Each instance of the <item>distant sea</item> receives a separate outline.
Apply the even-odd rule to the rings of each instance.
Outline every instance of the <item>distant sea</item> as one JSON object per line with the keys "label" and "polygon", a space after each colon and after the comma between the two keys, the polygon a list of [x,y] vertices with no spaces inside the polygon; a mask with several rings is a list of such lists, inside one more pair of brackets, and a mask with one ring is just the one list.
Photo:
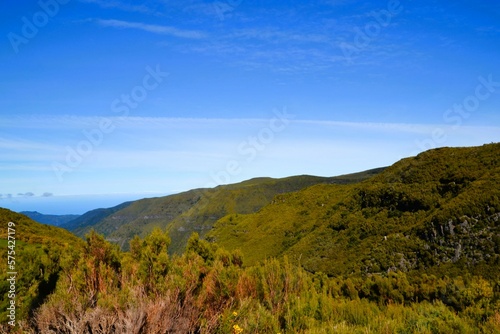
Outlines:
{"label": "distant sea", "polygon": [[26,197],[16,196],[9,198],[0,198],[0,207],[6,208],[16,212],[27,211],[37,211],[43,214],[52,214],[56,215],[71,214],[82,214],[93,209],[113,207],[124,202],[147,198],[165,196],[170,194],[146,194],[117,194],[95,195],[76,195],[58,196],[42,197],[38,196]]}

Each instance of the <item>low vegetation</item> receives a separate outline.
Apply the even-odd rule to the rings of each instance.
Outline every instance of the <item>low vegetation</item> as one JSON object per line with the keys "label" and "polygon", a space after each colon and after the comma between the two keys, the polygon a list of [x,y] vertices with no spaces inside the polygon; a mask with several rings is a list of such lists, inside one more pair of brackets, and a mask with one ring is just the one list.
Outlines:
{"label": "low vegetation", "polygon": [[312,274],[290,263],[287,258],[267,260],[255,266],[245,267],[240,253],[226,251],[194,234],[189,240],[186,252],[181,256],[170,257],[167,251],[170,241],[168,234],[157,229],[144,239],[134,238],[131,242],[131,252],[124,253],[93,231],[89,234],[81,252],[70,252],[64,255],[64,265],[60,269],[55,290],[46,300],[21,322],[19,328],[26,332],[57,333],[331,333],[500,333],[500,282],[470,275],[452,278],[429,275],[410,277],[402,272],[345,279],[328,277],[320,273]]}
{"label": "low vegetation", "polygon": [[[38,308],[55,289],[62,268],[66,265],[65,261],[67,254],[80,252],[84,242],[65,230],[52,226],[38,224],[27,217],[9,210],[0,208],[0,220],[1,224],[0,237],[0,291],[0,323],[7,324],[10,284],[7,280],[7,272],[17,271],[16,282],[16,298],[17,304],[16,319],[27,319],[33,315],[33,311]],[[14,223],[13,229],[15,233],[10,235],[16,239],[9,249],[7,239],[9,221]],[[8,269],[7,256],[10,250],[14,260],[14,270]]]}

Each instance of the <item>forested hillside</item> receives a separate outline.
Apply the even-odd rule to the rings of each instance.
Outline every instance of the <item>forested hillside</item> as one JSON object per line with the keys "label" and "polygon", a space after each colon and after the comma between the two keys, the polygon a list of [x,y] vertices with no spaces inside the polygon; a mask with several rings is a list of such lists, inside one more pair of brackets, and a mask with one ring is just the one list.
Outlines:
{"label": "forested hillside", "polygon": [[380,172],[383,168],[373,170],[335,177],[297,176],[280,179],[266,178],[257,178],[235,184],[219,186],[215,188],[205,189],[197,189],[169,196],[141,200],[130,203],[125,203],[115,208],[95,210],[85,214],[65,227],[81,237],[93,229],[102,234],[109,240],[120,245],[123,249],[127,250],[131,239],[136,235],[143,237],[147,235],[156,227],[167,228],[172,238],[171,253],[182,253],[189,237],[194,231],[203,236],[211,229],[214,223],[225,215],[239,213],[243,214],[255,212],[270,202],[278,194],[286,193],[299,190],[315,184],[331,183],[340,184],[353,183],[370,177]]}
{"label": "forested hillside", "polygon": [[0,255],[2,260],[0,264],[0,317],[2,325],[7,323],[7,318],[9,302],[10,282],[6,279],[12,277],[8,273],[13,272],[17,273],[15,280],[17,309],[16,313],[17,319],[26,319],[33,315],[33,310],[43,303],[48,295],[54,291],[62,269],[67,264],[66,260],[71,256],[78,256],[83,246],[83,241],[67,231],[63,229],[52,226],[40,224],[25,216],[0,207]]}
{"label": "forested hillside", "polygon": [[124,202],[114,207],[108,208],[102,208],[96,209],[89,211],[82,215],[60,226],[82,237],[91,230],[94,225],[98,223],[102,220],[120,210],[125,208],[133,202]]}
{"label": "forested hillside", "polygon": [[488,279],[475,275],[451,277],[425,274],[415,277],[396,271],[383,275],[371,275],[346,278],[328,277],[322,273],[312,274],[291,263],[287,257],[266,260],[253,266],[246,267],[240,253],[227,251],[194,235],[189,239],[186,251],[183,255],[170,257],[167,250],[171,240],[167,234],[156,228],[148,237],[132,239],[130,252],[124,253],[94,232],[90,233],[78,257],[69,257],[70,261],[61,269],[55,291],[36,309],[13,329],[4,325],[6,331],[32,333],[235,333],[488,333],[500,333],[500,289],[498,279]]}
{"label": "forested hillside", "polygon": [[411,272],[415,270],[454,274],[466,271],[496,278],[500,267],[500,144],[493,144],[474,148],[446,148],[428,151],[413,158],[403,159],[380,174],[360,183],[351,185],[318,185],[296,192],[277,196],[272,202],[257,213],[248,215],[229,215],[219,221],[207,237],[228,249],[241,249],[249,265],[270,257],[288,255],[290,259],[312,272],[320,271],[332,276],[379,274],[394,271]]}

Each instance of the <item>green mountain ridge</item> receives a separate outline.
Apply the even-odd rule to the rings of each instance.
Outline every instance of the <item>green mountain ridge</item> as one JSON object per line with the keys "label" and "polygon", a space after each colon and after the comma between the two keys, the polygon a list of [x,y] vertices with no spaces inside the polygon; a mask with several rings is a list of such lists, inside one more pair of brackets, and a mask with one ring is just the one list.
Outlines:
{"label": "green mountain ridge", "polygon": [[311,272],[324,272],[331,276],[387,273],[391,271],[411,272],[421,270],[455,273],[463,271],[474,271],[488,277],[497,275],[500,264],[500,144],[489,144],[481,147],[461,148],[443,148],[424,152],[415,157],[403,159],[372,178],[350,185],[316,185],[297,192],[279,195],[270,204],[253,214],[233,214],[220,219],[206,237],[229,250],[241,249],[246,263],[251,265],[270,257],[287,256]]}
{"label": "green mountain ridge", "polygon": [[89,211],[78,217],[60,226],[75,233],[76,235],[83,236],[89,231],[90,226],[96,224],[103,219],[124,208],[131,204],[133,202],[125,202],[110,208],[102,208],[96,209]]}
{"label": "green mountain ridge", "polygon": [[124,249],[128,249],[128,243],[136,235],[143,237],[147,235],[156,227],[160,227],[169,231],[172,241],[169,251],[176,254],[182,252],[190,235],[195,232],[203,236],[210,230],[215,222],[226,215],[237,213],[244,214],[256,212],[271,201],[278,194],[296,191],[312,185],[323,183],[347,184],[366,179],[380,172],[383,168],[334,177],[320,177],[307,175],[295,176],[280,179],[266,178],[256,178],[235,184],[223,185],[214,188],[196,189],[173,195],[163,197],[143,199],[129,203],[120,208],[118,207],[101,211],[102,215],[94,216],[92,211],[77,219],[79,227],[75,227],[75,221],[71,222],[72,226],[63,226],[82,237],[92,229],[105,236],[109,240],[120,245]]}

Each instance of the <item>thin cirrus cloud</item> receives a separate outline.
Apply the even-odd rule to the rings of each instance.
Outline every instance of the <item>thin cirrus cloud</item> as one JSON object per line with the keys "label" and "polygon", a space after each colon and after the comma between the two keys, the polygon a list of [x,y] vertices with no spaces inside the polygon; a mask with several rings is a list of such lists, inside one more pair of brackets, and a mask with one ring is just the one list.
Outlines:
{"label": "thin cirrus cloud", "polygon": [[30,139],[20,138],[15,139],[9,138],[4,138],[0,137],[0,148],[4,153],[8,151],[11,152],[15,152],[19,154],[23,152],[54,151],[54,146],[50,145]]}
{"label": "thin cirrus cloud", "polygon": [[[32,131],[16,131],[25,134],[24,138],[4,142],[4,154],[0,170],[0,182],[5,193],[25,193],[18,184],[25,183],[55,194],[102,193],[106,191],[125,192],[133,190],[160,192],[189,189],[217,183],[213,176],[224,172],[228,161],[237,161],[240,173],[220,181],[232,183],[259,176],[285,177],[290,175],[309,174],[330,176],[392,164],[399,159],[435,146],[449,146],[478,145],[498,139],[499,127],[467,126],[455,127],[444,124],[425,124],[345,122],[296,119],[292,117],[281,130],[270,133],[270,129],[282,124],[270,122],[275,116],[271,114],[269,118],[223,118],[219,119],[201,118],[134,117],[110,118],[116,128],[112,132],[104,134],[92,148],[91,153],[84,156],[80,164],[64,175],[64,183],[58,182],[52,168],[52,162],[66,163],[69,146],[77,151],[80,144],[88,139],[83,132],[98,128],[99,117],[74,117],[56,116],[48,117],[46,122],[41,122],[39,117],[25,117],[23,122],[17,122],[17,130],[27,126],[40,128],[36,136],[31,137]],[[440,135],[437,141],[432,137],[437,128]],[[7,148],[22,148],[22,152],[5,150]],[[13,173],[18,174],[22,181],[13,180]],[[79,129],[75,124],[76,119],[82,125]],[[382,152],[379,147],[388,148]],[[40,135],[47,133],[51,136]]]}
{"label": "thin cirrus cloud", "polygon": [[[349,154],[354,155],[372,145],[381,143],[393,147],[394,152],[385,157],[383,163],[392,163],[399,157],[407,156],[429,148],[446,145],[451,146],[478,144],[498,140],[499,127],[467,126],[455,127],[451,125],[441,124],[347,122],[291,119],[282,130],[274,133],[269,140],[270,119],[227,119],[144,117],[127,117],[123,118],[109,118],[115,126],[113,132],[102,134],[98,145],[92,145],[92,153],[72,175],[79,176],[84,169],[105,170],[121,169],[124,164],[145,169],[161,166],[166,169],[185,170],[203,174],[207,166],[214,168],[230,159],[240,159],[244,161],[252,155],[243,154],[254,147],[259,147],[254,160],[265,159],[272,166],[281,166],[284,175],[292,174],[282,162],[287,159],[290,163],[306,154],[313,165],[315,160],[322,160],[327,151],[333,155],[341,147],[349,147]],[[64,162],[69,148],[76,150],[81,143],[89,141],[84,132],[98,129],[99,117],[77,117],[82,127],[72,127],[68,134],[68,126],[75,126],[75,119],[64,117],[51,117],[49,122],[38,122],[39,132],[45,133],[44,124],[50,124],[50,137],[25,138],[3,142],[4,160],[0,170],[23,170],[35,172],[50,172],[52,161]],[[19,122],[19,127],[25,126],[31,122],[27,117],[24,122]],[[266,175],[266,169],[256,173]],[[435,138],[435,132],[441,133],[439,138]],[[374,167],[367,164],[358,168]],[[55,134],[58,140],[50,140]],[[278,152],[281,158],[275,159]],[[332,174],[335,166],[331,165]],[[312,146],[318,150],[311,151]]]}
{"label": "thin cirrus cloud", "polygon": [[143,5],[133,5],[124,3],[117,1],[113,1],[93,0],[80,0],[81,2],[95,4],[103,8],[119,9],[120,10],[129,12],[146,13],[151,13],[152,11],[147,6]]}
{"label": "thin cirrus cloud", "polygon": [[147,24],[139,22],[135,22],[112,19],[96,19],[95,22],[99,25],[105,27],[109,27],[121,29],[135,29],[157,34],[174,36],[175,37],[191,39],[201,39],[206,37],[205,33],[200,31],[192,30],[179,29],[174,27],[161,25],[151,24]]}
{"label": "thin cirrus cloud", "polygon": [[[169,134],[194,135],[198,132],[204,130],[208,132],[212,131],[222,137],[226,134],[242,134],[240,130],[247,129],[252,134],[252,128],[256,132],[267,126],[276,117],[271,114],[269,118],[183,118],[161,117],[108,117],[86,116],[25,116],[16,118],[14,123],[5,118],[0,118],[2,125],[0,130],[17,129],[28,129],[54,132],[67,132],[77,135],[80,131],[98,128],[101,120],[105,119],[113,125],[113,129],[106,137],[116,136],[124,132],[160,131],[169,130]],[[290,113],[290,119],[284,120],[290,126],[284,132],[294,129],[298,131],[304,131],[310,128],[314,129],[318,128],[327,131],[334,129],[346,129],[367,130],[379,133],[396,133],[412,135],[421,135],[430,134],[435,128],[440,128],[446,131],[461,134],[469,134],[476,131],[490,133],[494,133],[500,130],[497,126],[459,126],[451,124],[370,122],[356,122],[328,120],[296,119],[294,115]],[[52,143],[40,142],[28,136],[16,139],[0,137],[0,149],[21,149],[54,150]],[[197,132],[189,132],[190,129]]]}

